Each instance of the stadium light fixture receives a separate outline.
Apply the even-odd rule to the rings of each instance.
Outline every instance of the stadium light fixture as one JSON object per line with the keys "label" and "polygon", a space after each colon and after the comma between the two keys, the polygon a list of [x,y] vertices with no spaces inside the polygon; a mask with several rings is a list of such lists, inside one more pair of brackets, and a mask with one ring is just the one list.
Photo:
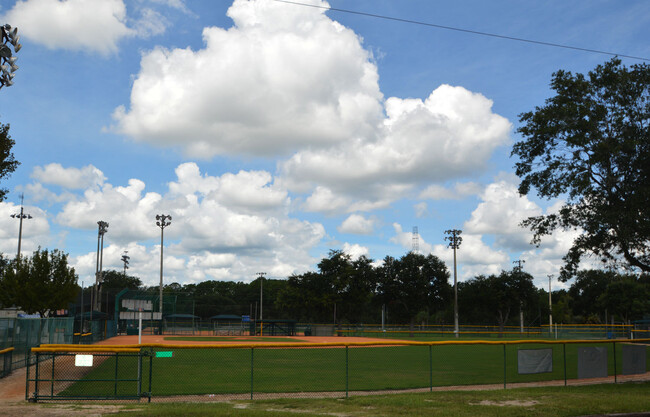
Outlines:
{"label": "stadium light fixture", "polygon": [[20,213],[12,214],[11,213],[10,217],[19,219],[19,227],[18,246],[16,260],[20,258],[21,249],[22,231],[23,219],[32,219],[32,215],[24,213],[24,208],[23,204],[24,200],[24,194],[21,194],[21,206]]}
{"label": "stadium light fixture", "polygon": [[449,241],[449,247],[453,248],[454,260],[454,332],[457,339],[459,336],[459,324],[458,303],[457,280],[457,261],[456,252],[460,245],[462,241],[461,235],[462,231],[457,229],[451,229],[444,232],[449,235],[444,238]]}
{"label": "stadium light fixture", "polygon": [[[22,47],[20,43],[19,44],[20,37],[17,33],[17,28],[13,28],[8,24],[0,26],[0,88],[13,85],[14,72],[20,68],[15,64],[17,57],[13,55],[18,52]],[[13,47],[13,53],[11,47]]]}
{"label": "stadium light fixture", "polygon": [[101,290],[101,284],[103,281],[102,275],[103,263],[103,237],[110,225],[106,222],[101,220],[97,222],[98,226],[98,240],[97,249],[96,266],[95,283],[93,287],[93,291],[91,293],[91,305],[90,318],[92,321],[92,314],[94,310],[100,310],[101,302],[100,303],[101,297],[100,298]]}
{"label": "stadium light fixture", "polygon": [[159,308],[161,324],[161,331],[162,329],[163,307],[163,250],[164,228],[171,224],[172,216],[170,215],[160,214],[162,215],[156,215],[156,224],[161,230],[160,260],[160,276],[159,299]]}

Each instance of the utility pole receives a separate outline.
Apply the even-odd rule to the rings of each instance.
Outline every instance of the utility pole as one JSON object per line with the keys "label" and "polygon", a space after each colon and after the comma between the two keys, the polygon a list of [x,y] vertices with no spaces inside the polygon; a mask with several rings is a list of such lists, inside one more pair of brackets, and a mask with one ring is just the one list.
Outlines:
{"label": "utility pole", "polygon": [[460,245],[462,241],[461,235],[462,231],[457,229],[445,230],[445,234],[451,235],[444,238],[449,241],[449,247],[453,249],[454,261],[454,332],[457,339],[459,336],[458,297],[457,286],[457,261],[456,252]]}
{"label": "utility pole", "polygon": [[[524,333],[524,328],[523,307],[523,302],[520,297],[519,309],[520,321],[520,333]],[[525,263],[525,260],[517,260],[512,263],[518,265],[514,267],[513,270],[515,272],[519,275],[522,273],[523,268],[522,264]]]}

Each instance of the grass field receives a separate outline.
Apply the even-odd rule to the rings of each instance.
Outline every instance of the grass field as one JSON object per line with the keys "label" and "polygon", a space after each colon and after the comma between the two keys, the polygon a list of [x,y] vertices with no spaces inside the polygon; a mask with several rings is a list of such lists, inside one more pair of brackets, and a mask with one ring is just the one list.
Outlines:
{"label": "grass field", "polygon": [[[172,357],[144,358],[142,369],[143,380],[142,391],[148,391],[150,372],[152,396],[171,396],[225,394],[265,393],[371,391],[376,390],[426,388],[430,386],[504,384],[504,371],[507,383],[565,379],[563,345],[522,345],[506,345],[505,349],[500,345],[469,345],[405,346],[338,348],[288,348],[225,349],[161,349],[173,352]],[[137,390],[136,382],[117,382],[113,380],[117,368],[118,379],[136,379],[138,366],[136,357],[120,357],[107,359],[85,376],[83,380],[68,387],[62,394],[67,396],[96,395],[116,392],[121,395],[133,395]],[[517,349],[553,348],[553,370],[549,373],[523,375],[517,374]],[[579,344],[566,345],[566,375],[569,380],[577,377],[577,351]],[[613,346],[608,342],[609,376],[614,374]],[[620,374],[621,352],[617,349],[618,374]]]}
{"label": "grass field", "polygon": [[139,404],[127,406],[123,411],[112,415],[130,417],[177,417],[190,415],[195,417],[222,416],[272,417],[281,416],[302,416],[307,417],[329,415],[364,417],[377,416],[407,416],[411,417],[426,416],[534,416],[541,417],[576,416],[648,412],[650,408],[650,383],[637,384],[600,385],[594,386],[533,388],[489,391],[443,392],[357,397],[344,400],[330,399],[291,399],[248,401],[238,401],[202,404],[192,403]]}

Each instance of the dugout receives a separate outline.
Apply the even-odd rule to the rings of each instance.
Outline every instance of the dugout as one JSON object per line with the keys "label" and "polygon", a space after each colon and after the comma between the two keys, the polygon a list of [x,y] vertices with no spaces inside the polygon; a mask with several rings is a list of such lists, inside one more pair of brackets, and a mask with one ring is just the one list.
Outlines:
{"label": "dugout", "polygon": [[217,336],[222,335],[230,336],[231,335],[240,336],[244,334],[245,328],[242,317],[237,315],[227,315],[223,314],[221,315],[217,315],[210,317],[210,324],[213,334]]}
{"label": "dugout", "polygon": [[164,326],[163,329],[164,334],[179,335],[196,334],[200,334],[200,324],[201,320],[200,317],[190,314],[172,314],[164,316],[163,321]]}
{"label": "dugout", "polygon": [[296,320],[282,319],[266,319],[261,322],[250,322],[250,335],[275,336],[296,336]]}

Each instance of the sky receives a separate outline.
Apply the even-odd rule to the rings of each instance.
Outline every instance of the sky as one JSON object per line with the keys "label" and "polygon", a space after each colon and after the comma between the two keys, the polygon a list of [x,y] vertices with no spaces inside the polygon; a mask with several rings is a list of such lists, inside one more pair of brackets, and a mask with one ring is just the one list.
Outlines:
{"label": "sky", "polygon": [[[386,256],[400,257],[417,247],[419,253],[437,255],[453,270],[453,252],[444,239],[446,229],[461,229],[463,240],[457,252],[459,281],[511,269],[518,259],[540,287],[548,288],[549,275],[557,276],[564,255],[579,231],[555,232],[536,247],[530,244],[531,233],[518,225],[525,217],[554,212],[564,202],[519,195],[511,150],[518,136],[519,114],[540,107],[552,94],[548,84],[557,69],[586,73],[613,56],[465,32],[473,31],[645,58],[650,57],[650,4],[647,0],[452,1],[410,0],[294,0],[195,0],[0,0],[0,21],[17,27],[21,38],[14,86],[0,89],[0,122],[9,124],[19,168],[0,184],[11,192],[0,206],[0,252],[13,258],[17,250],[19,221],[9,216],[20,212],[20,194],[24,194],[24,211],[33,217],[23,222],[21,251],[26,256],[38,248],[63,250],[86,287],[95,280],[98,220],[110,223],[104,238],[103,269],[122,270],[121,256],[128,250],[130,274],[140,277],[145,285],[159,285],[161,230],[156,224],[156,214],[172,215],[171,224],[164,229],[164,283],[190,284],[210,280],[251,282],[261,272],[276,280],[309,271],[332,250],[342,250],[355,258],[364,254],[379,265]],[[626,66],[644,61],[632,58],[621,58]],[[554,289],[564,286],[552,277]]]}

